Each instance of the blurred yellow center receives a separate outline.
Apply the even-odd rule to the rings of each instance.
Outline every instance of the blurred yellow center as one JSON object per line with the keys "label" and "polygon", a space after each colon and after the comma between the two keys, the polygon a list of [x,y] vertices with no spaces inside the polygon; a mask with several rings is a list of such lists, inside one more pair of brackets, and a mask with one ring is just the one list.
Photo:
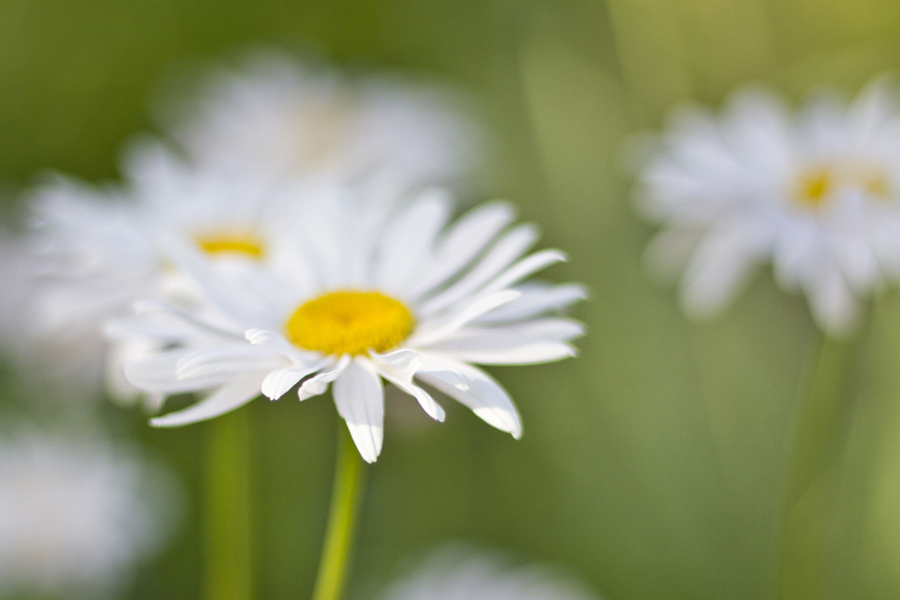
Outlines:
{"label": "blurred yellow center", "polygon": [[885,200],[891,198],[891,186],[887,176],[884,174],[874,170],[865,171],[861,174],[861,178],[863,186],[868,195],[881,200]]}
{"label": "blurred yellow center", "polygon": [[292,314],[286,325],[286,333],[289,340],[298,347],[331,355],[349,354],[354,355],[365,354],[370,350],[384,352],[397,346],[409,336],[415,326],[415,320],[410,310],[402,302],[377,292],[340,291],[325,294],[303,304]]}
{"label": "blurred yellow center", "polygon": [[828,197],[832,193],[834,186],[834,178],[828,170],[822,169],[809,172],[802,176],[799,182],[796,197],[800,205],[809,208],[818,208]]}
{"label": "blurred yellow center", "polygon": [[195,238],[197,245],[205,252],[212,255],[227,254],[237,254],[256,259],[260,258],[264,255],[265,251],[262,241],[251,235],[245,234],[232,234],[227,233],[223,234],[201,235]]}
{"label": "blurred yellow center", "polygon": [[845,164],[814,168],[800,175],[796,181],[794,195],[796,202],[801,206],[811,209],[817,209],[821,207],[842,190],[862,192],[869,200],[888,200],[893,196],[892,184],[888,176],[883,170],[865,162],[849,161]]}

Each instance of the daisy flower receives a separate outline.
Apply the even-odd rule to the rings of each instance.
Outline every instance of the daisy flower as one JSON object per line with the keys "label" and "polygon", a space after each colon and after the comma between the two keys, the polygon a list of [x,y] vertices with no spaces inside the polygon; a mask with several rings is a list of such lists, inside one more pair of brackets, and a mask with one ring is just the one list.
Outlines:
{"label": "daisy flower", "polygon": [[58,434],[40,434],[33,430],[0,436],[0,597],[94,597],[108,594],[125,582],[136,564],[157,552],[172,524],[174,492],[168,473],[114,445],[95,440],[77,439]]}
{"label": "daisy flower", "polygon": [[0,275],[5,283],[0,307],[0,340],[5,354],[15,360],[30,382],[64,388],[67,399],[95,396],[103,374],[103,357],[106,351],[101,329],[103,319],[126,309],[135,299],[152,293],[147,262],[143,258],[142,243],[146,237],[119,203],[97,201],[100,193],[86,186],[60,179],[38,191],[33,212],[35,231],[5,235],[0,248]]}
{"label": "daisy flower", "polygon": [[[172,251],[180,268],[196,279],[219,314],[216,321],[183,311],[168,312],[196,333],[178,341],[159,334],[173,349],[126,366],[126,375],[134,385],[150,392],[211,390],[209,394],[190,407],[151,420],[158,427],[179,426],[212,418],[244,405],[261,394],[276,400],[297,385],[300,400],[324,393],[332,383],[334,401],[365,461],[374,462],[380,453],[383,436],[383,379],[416,399],[428,415],[442,421],[445,412],[419,382],[430,385],[472,409],[483,420],[517,438],[522,434],[519,416],[509,396],[493,378],[470,363],[505,365],[543,363],[575,355],[569,342],[583,332],[579,322],[547,314],[585,297],[579,285],[552,285],[522,281],[534,273],[565,258],[557,250],[545,250],[523,257],[538,237],[530,224],[508,228],[515,216],[508,205],[494,202],[475,209],[448,226],[452,202],[442,191],[426,191],[396,212],[378,232],[361,222],[352,202],[310,203],[296,224],[292,245],[284,244],[285,257],[278,268],[257,268],[226,274],[214,271],[196,247],[185,244]],[[151,331],[151,320],[139,319],[132,325]]]}
{"label": "daisy flower", "polygon": [[847,334],[857,322],[860,302],[900,272],[900,124],[893,90],[881,80],[870,85],[850,105],[828,95],[813,98],[795,112],[774,94],[747,89],[734,94],[720,116],[696,108],[679,113],[648,155],[639,176],[637,202],[643,214],[665,227],[648,248],[650,263],[668,273],[683,272],[680,291],[682,306],[690,315],[705,316],[716,312],[729,302],[756,264],[771,263],[777,281],[788,290],[798,289],[807,296],[815,320],[823,330],[834,335]]}
{"label": "daisy flower", "polygon": [[104,337],[105,322],[112,317],[130,315],[136,300],[162,299],[180,306],[192,306],[202,299],[164,254],[164,245],[174,239],[194,245],[222,269],[240,268],[245,263],[266,262],[279,254],[272,249],[286,209],[275,210],[279,195],[268,185],[238,174],[193,169],[158,144],[146,142],[134,147],[125,164],[126,178],[124,185],[97,188],[58,176],[32,193],[32,231],[23,242],[12,247],[29,247],[0,265],[10,275],[18,293],[10,294],[9,310],[0,311],[7,344],[14,352],[37,358],[49,371],[85,380],[83,387],[96,389],[102,377],[114,398],[135,399],[138,392],[123,379],[121,363],[149,352],[146,340],[121,339],[110,347]]}
{"label": "daisy flower", "polygon": [[454,95],[446,90],[384,76],[353,79],[326,69],[301,66],[284,56],[270,54],[247,59],[239,70],[222,70],[211,77],[197,99],[170,119],[169,130],[195,164],[249,172],[278,180],[299,175],[308,178],[322,177],[341,184],[367,185],[367,204],[390,202],[422,184],[453,184],[470,174],[480,161],[483,136],[462,114]]}
{"label": "daisy flower", "polygon": [[542,565],[513,566],[505,557],[496,553],[474,552],[457,547],[450,547],[433,552],[412,574],[392,585],[380,598],[384,600],[596,600],[597,596],[588,591],[581,583],[563,578]]}

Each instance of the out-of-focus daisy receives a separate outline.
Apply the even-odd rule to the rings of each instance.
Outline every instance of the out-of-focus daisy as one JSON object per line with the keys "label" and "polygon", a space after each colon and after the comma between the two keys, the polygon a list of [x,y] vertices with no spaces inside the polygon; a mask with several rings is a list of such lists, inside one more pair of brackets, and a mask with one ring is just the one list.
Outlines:
{"label": "out-of-focus daisy", "polygon": [[815,321],[830,334],[845,334],[857,321],[860,301],[900,272],[900,123],[893,90],[881,80],[866,88],[849,106],[832,96],[815,97],[794,114],[781,99],[767,92],[744,90],[735,94],[719,117],[697,109],[678,113],[642,168],[637,198],[641,210],[664,227],[647,251],[652,264],[672,272],[682,271],[681,298],[685,311],[700,317],[716,312],[728,302],[755,265],[770,261],[779,284],[789,289],[800,289],[807,295]]}
{"label": "out-of-focus daisy", "polygon": [[126,582],[134,566],[157,552],[172,526],[173,490],[167,473],[108,443],[29,431],[0,437],[0,597],[89,597],[107,595]]}
{"label": "out-of-focus daisy", "polygon": [[[429,190],[401,209],[376,233],[360,221],[354,203],[332,202],[310,204],[298,222],[293,247],[287,247],[279,268],[247,270],[232,278],[213,271],[197,249],[186,244],[178,251],[180,267],[194,276],[220,314],[217,322],[187,313],[176,314],[197,333],[177,342],[162,330],[158,337],[176,348],[125,367],[131,383],[150,392],[213,390],[210,394],[186,409],[153,419],[156,426],[177,426],[208,419],[240,407],[260,394],[276,400],[297,385],[300,400],[324,393],[332,381],[334,401],[365,461],[374,462],[382,447],[384,408],[382,378],[416,398],[428,415],[442,421],[444,411],[413,378],[430,385],[463,403],[488,423],[517,437],[521,434],[520,417],[505,390],[487,374],[470,364],[531,364],[557,360],[575,355],[569,341],[583,333],[580,323],[547,313],[571,304],[585,295],[581,286],[522,283],[529,275],[565,258],[559,251],[545,250],[522,258],[538,237],[529,224],[507,229],[515,215],[507,204],[491,203],[472,210],[448,228],[452,204],[443,192]],[[195,349],[197,336],[217,338],[205,348]],[[146,318],[133,324],[144,332],[152,332],[152,322]]]}
{"label": "out-of-focus daisy", "polygon": [[482,134],[461,113],[454,94],[438,88],[389,77],[350,78],[333,71],[302,66],[283,56],[272,54],[247,59],[242,68],[215,73],[195,103],[172,119],[169,128],[196,164],[250,172],[278,180],[291,176],[323,177],[342,184],[365,185],[368,205],[391,202],[417,186],[453,183],[471,174],[481,159]]}
{"label": "out-of-focus daisy", "polygon": [[[106,350],[100,326],[103,319],[124,309],[137,297],[145,297],[152,292],[146,265],[132,249],[140,246],[144,237],[119,206],[87,200],[88,190],[79,186],[61,183],[54,186],[52,202],[62,209],[54,214],[55,226],[72,237],[53,239],[55,231],[11,234],[5,233],[0,248],[0,276],[4,282],[0,310],[0,339],[4,355],[13,359],[27,380],[40,385],[53,385],[65,390],[65,394],[51,393],[50,397],[64,397],[67,401],[96,395],[103,376],[103,356]],[[136,236],[119,235],[123,230],[135,230]],[[61,196],[68,196],[68,202],[56,202]],[[95,245],[105,238],[107,243]],[[80,229],[83,239],[76,235]]]}
{"label": "out-of-focus daisy", "polygon": [[510,561],[500,554],[468,551],[460,547],[449,547],[433,553],[414,573],[390,586],[387,592],[380,596],[381,600],[596,600],[597,596],[587,590],[583,584],[562,577],[546,567],[539,565],[511,566]]}
{"label": "out-of-focus daisy", "polygon": [[106,379],[108,390],[117,398],[134,398],[137,392],[121,376],[121,362],[146,353],[146,341],[121,339],[109,350],[103,335],[104,323],[111,317],[129,315],[136,300],[161,299],[184,307],[200,301],[197,294],[167,258],[162,247],[176,239],[194,245],[223,269],[237,268],[246,263],[265,262],[278,255],[272,247],[280,237],[273,232],[283,222],[285,210],[275,210],[278,194],[268,185],[235,173],[190,168],[159,145],[146,142],[131,152],[126,163],[126,182],[120,186],[99,189],[59,177],[36,190],[33,195],[34,231],[24,243],[31,250],[3,262],[4,270],[15,276],[11,283],[18,291],[2,313],[6,342],[15,352],[32,358],[63,379],[73,374],[95,390],[102,376]]}

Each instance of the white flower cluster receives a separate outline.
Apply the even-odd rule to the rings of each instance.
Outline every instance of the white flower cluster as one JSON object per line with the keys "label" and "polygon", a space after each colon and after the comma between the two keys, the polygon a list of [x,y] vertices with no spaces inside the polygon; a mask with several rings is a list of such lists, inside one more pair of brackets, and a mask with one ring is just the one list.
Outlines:
{"label": "white flower cluster", "polygon": [[14,435],[4,434],[0,439],[0,597],[97,597],[112,594],[137,562],[155,551],[165,535],[165,529],[171,522],[169,512],[173,507],[169,479],[155,466],[110,443],[58,435],[39,434],[26,428]]}
{"label": "white flower cluster", "polygon": [[777,281],[785,288],[801,290],[807,297],[815,320],[830,335],[846,335],[859,322],[860,302],[884,285],[900,278],[900,117],[895,90],[883,80],[876,80],[848,105],[833,95],[816,96],[794,113],[781,98],[767,91],[746,89],[733,94],[721,116],[694,108],[677,113],[664,134],[658,137],[642,165],[636,199],[642,213],[665,227],[647,249],[652,266],[669,274],[682,273],[680,292],[683,307],[689,315],[704,316],[718,312],[734,295],[757,264],[771,263]]}
{"label": "white flower cluster", "polygon": [[455,203],[441,185],[470,179],[478,157],[479,135],[438,91],[385,79],[347,80],[332,72],[312,72],[283,59],[268,58],[239,71],[217,75],[194,109],[170,126],[175,150],[150,139],[133,144],[124,161],[124,183],[101,190],[59,177],[33,192],[34,230],[27,240],[36,268],[21,269],[26,281],[5,312],[6,345],[28,350],[27,361],[68,362],[96,380],[104,369],[107,392],[124,401],[144,397],[149,411],[160,411],[167,395],[197,391],[202,397],[192,407],[152,419],[156,426],[183,425],[218,416],[263,395],[276,400],[295,388],[301,400],[324,393],[331,383],[335,403],[365,461],[375,462],[383,446],[384,380],[413,397],[432,418],[442,420],[445,413],[423,383],[459,401],[491,425],[519,437],[522,423],[504,388],[473,364],[527,364],[552,361],[575,355],[570,341],[583,333],[581,325],[556,313],[585,296],[583,287],[524,281],[533,274],[565,258],[558,250],[527,254],[538,238],[534,226],[513,224],[516,215],[508,203],[494,202],[472,209],[454,221]]}
{"label": "white flower cluster", "polygon": [[596,596],[578,582],[564,578],[542,565],[511,566],[507,558],[498,553],[476,552],[455,545],[432,552],[413,573],[395,583],[381,596],[381,600],[598,600]]}

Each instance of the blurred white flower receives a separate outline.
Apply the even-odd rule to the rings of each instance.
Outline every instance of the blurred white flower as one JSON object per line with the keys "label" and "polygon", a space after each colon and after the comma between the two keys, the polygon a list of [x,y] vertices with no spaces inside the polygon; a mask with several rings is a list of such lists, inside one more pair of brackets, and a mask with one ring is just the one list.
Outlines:
{"label": "blurred white flower", "polygon": [[414,573],[390,586],[387,592],[380,596],[380,600],[597,600],[597,596],[592,593],[581,583],[564,578],[542,565],[513,566],[504,556],[495,553],[473,552],[460,547],[450,547],[433,553]]}
{"label": "blurred white flower", "polygon": [[[43,389],[49,397],[62,398],[74,405],[82,405],[84,400],[98,393],[103,374],[103,359],[105,344],[100,327],[102,319],[129,306],[135,297],[145,296],[149,290],[148,282],[140,277],[140,268],[100,269],[98,265],[90,266],[76,250],[70,256],[49,253],[44,236],[4,233],[0,245],[0,277],[3,281],[3,292],[0,296],[0,344],[5,357],[12,360],[27,383],[43,388],[49,384],[53,390]],[[85,205],[86,210],[70,215],[73,229],[78,222],[86,233],[93,229],[101,230],[116,220],[110,207]]]}
{"label": "blurred white flower", "polygon": [[167,473],[114,445],[97,441],[21,431],[14,435],[5,434],[0,437],[0,597],[92,597],[109,595],[127,582],[135,565],[157,552],[172,526],[173,488]]}
{"label": "blurred white flower", "polygon": [[420,185],[452,184],[472,174],[482,158],[483,134],[462,114],[457,96],[445,89],[417,84],[397,77],[375,76],[352,78],[328,69],[305,67],[282,55],[270,54],[247,59],[239,70],[222,70],[212,76],[193,104],[174,112],[168,128],[196,164],[251,172],[256,175],[277,180],[298,175],[308,178],[322,177],[344,185],[350,184],[365,187],[367,205],[389,204]]}
{"label": "blurred white flower", "polygon": [[111,349],[104,338],[104,324],[110,317],[130,315],[137,300],[158,299],[181,306],[192,306],[202,300],[186,279],[180,275],[166,256],[165,247],[176,240],[192,243],[224,269],[237,268],[248,262],[264,262],[279,254],[270,247],[281,238],[273,232],[285,222],[286,209],[278,210],[274,206],[283,197],[268,185],[235,173],[193,169],[158,144],[144,143],[134,148],[125,163],[126,179],[123,185],[101,189],[58,177],[33,192],[33,232],[0,246],[0,271],[4,273],[8,297],[0,306],[0,327],[5,348],[24,363],[72,386],[97,393],[104,378],[113,397],[130,400],[138,394],[124,379],[120,364],[152,350],[145,340],[121,338]]}
{"label": "blurred white flower", "polygon": [[[332,381],[335,403],[365,461],[374,462],[382,447],[384,406],[382,378],[416,399],[431,418],[443,420],[443,410],[413,378],[431,385],[472,409],[478,417],[518,438],[522,431],[518,413],[507,393],[490,376],[469,363],[513,365],[556,361],[576,354],[569,341],[583,333],[579,322],[547,314],[585,297],[582,286],[521,283],[532,274],[565,258],[559,251],[546,250],[521,258],[537,240],[536,230],[527,224],[507,229],[515,216],[511,207],[499,202],[476,207],[448,228],[452,204],[444,192],[429,189],[398,210],[380,231],[371,231],[351,202],[332,201],[309,204],[297,223],[292,245],[283,245],[285,256],[276,266],[226,274],[210,269],[208,260],[190,244],[181,245],[178,267],[194,276],[220,314],[218,321],[181,311],[174,314],[192,334],[179,340],[162,328],[155,337],[173,349],[125,367],[130,382],[150,392],[214,390],[194,405],[152,420],[156,426],[177,426],[212,418],[242,406],[261,394],[276,400],[298,384],[300,400],[324,393]],[[133,321],[132,327],[152,336],[154,322],[147,318]]]}
{"label": "blurred white flower", "polygon": [[746,89],[734,94],[720,117],[697,109],[679,112],[643,164],[636,199],[643,214],[665,226],[647,250],[652,266],[669,274],[683,272],[680,291],[683,308],[691,315],[705,316],[720,310],[733,296],[756,264],[771,262],[777,281],[786,288],[805,292],[816,322],[828,333],[839,335],[851,331],[858,319],[860,301],[900,273],[900,121],[893,88],[877,80],[848,105],[829,95],[814,98],[794,113],[774,94]]}

